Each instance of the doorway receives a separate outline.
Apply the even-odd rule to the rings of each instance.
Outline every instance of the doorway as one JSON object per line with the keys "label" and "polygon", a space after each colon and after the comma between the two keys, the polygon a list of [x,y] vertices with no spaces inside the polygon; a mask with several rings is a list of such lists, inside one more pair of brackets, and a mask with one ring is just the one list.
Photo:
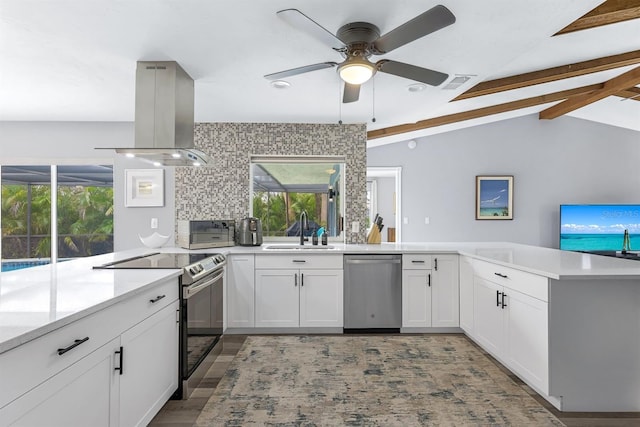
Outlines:
{"label": "doorway", "polygon": [[367,190],[368,220],[367,234],[373,224],[376,214],[383,218],[383,223],[386,229],[382,231],[382,242],[401,242],[401,167],[368,167],[366,176],[367,182]]}

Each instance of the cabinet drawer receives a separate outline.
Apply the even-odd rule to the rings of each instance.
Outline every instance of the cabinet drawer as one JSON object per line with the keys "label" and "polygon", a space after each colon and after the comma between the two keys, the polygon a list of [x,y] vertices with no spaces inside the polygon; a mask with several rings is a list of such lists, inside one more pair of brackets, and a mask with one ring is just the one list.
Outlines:
{"label": "cabinet drawer", "polygon": [[425,254],[404,254],[402,257],[402,266],[403,270],[422,269],[432,269],[432,256]]}
{"label": "cabinet drawer", "polygon": [[515,269],[487,262],[473,259],[474,275],[497,284],[510,288],[543,301],[548,301],[548,279],[545,277]]}
{"label": "cabinet drawer", "polygon": [[255,260],[255,269],[288,269],[293,268],[336,269],[343,269],[343,255],[324,255],[318,254],[314,255],[306,254],[298,255],[256,255]]}
{"label": "cabinet drawer", "polygon": [[[2,407],[59,372],[65,369],[107,343],[135,324],[178,299],[178,283],[176,279],[172,279],[157,286],[146,289],[126,300],[87,316],[6,352],[0,355],[0,407]],[[153,303],[149,302],[162,295],[166,296]],[[18,366],[28,367],[24,369],[6,369]],[[69,349],[60,354],[59,349]]]}

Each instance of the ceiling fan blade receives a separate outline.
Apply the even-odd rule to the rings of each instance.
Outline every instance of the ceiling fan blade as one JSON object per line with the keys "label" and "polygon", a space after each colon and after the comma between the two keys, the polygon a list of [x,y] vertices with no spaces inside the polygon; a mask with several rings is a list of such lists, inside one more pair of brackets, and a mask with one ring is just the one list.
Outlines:
{"label": "ceiling fan blade", "polygon": [[390,60],[381,60],[376,63],[376,66],[380,72],[391,74],[401,77],[421,82],[434,86],[438,86],[448,78],[448,74],[408,64]]}
{"label": "ceiling fan blade", "polygon": [[290,24],[300,30],[309,34],[326,45],[327,45],[335,50],[340,50],[345,48],[344,43],[333,34],[304,14],[296,9],[286,9],[277,12],[277,15]]}
{"label": "ceiling fan blade", "polygon": [[300,74],[318,70],[323,69],[335,67],[338,64],[334,62],[326,62],[304,66],[282,71],[265,75],[264,78],[271,80],[276,80]]}
{"label": "ceiling fan blade", "polygon": [[381,54],[389,52],[395,49],[454,23],[456,19],[452,12],[443,5],[437,5],[384,35],[374,42],[375,49]]}
{"label": "ceiling fan blade", "polygon": [[349,84],[345,82],[344,86],[343,99],[343,103],[349,103],[358,101],[360,89],[360,85]]}

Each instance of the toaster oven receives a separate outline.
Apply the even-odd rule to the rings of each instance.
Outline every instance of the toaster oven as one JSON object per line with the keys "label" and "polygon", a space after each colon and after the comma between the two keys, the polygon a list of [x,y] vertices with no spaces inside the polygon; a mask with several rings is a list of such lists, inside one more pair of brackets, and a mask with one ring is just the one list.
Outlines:
{"label": "toaster oven", "polygon": [[178,246],[187,249],[199,249],[234,246],[235,228],[235,220],[178,220],[178,237],[177,235]]}

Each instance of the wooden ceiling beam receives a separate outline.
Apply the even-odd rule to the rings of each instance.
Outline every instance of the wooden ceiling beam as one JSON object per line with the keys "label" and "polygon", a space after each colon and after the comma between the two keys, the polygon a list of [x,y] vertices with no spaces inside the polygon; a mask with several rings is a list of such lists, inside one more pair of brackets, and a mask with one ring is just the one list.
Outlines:
{"label": "wooden ceiling beam", "polygon": [[620,97],[621,97],[632,100],[639,101],[640,101],[640,88],[636,87],[632,87],[623,90],[613,95]]}
{"label": "wooden ceiling beam", "polygon": [[604,83],[602,88],[589,93],[573,96],[568,99],[540,112],[539,119],[553,119],[597,101],[605,98],[631,86],[634,86],[640,82],[640,67],[635,68],[609,80]]}
{"label": "wooden ceiling beam", "polygon": [[555,36],[572,32],[620,22],[632,19],[640,18],[640,0],[608,0],[603,3],[567,26],[555,34]]}
{"label": "wooden ceiling beam", "polygon": [[640,50],[580,62],[546,69],[498,79],[482,82],[452,100],[454,101],[461,100],[530,86],[538,84],[546,83],[568,78],[617,68],[640,63]]}
{"label": "wooden ceiling beam", "polygon": [[574,96],[588,93],[602,89],[604,85],[600,83],[581,87],[538,96],[477,109],[433,118],[422,120],[412,124],[405,124],[374,130],[367,132],[367,139],[369,140],[411,132],[473,119],[515,110],[565,99]]}

